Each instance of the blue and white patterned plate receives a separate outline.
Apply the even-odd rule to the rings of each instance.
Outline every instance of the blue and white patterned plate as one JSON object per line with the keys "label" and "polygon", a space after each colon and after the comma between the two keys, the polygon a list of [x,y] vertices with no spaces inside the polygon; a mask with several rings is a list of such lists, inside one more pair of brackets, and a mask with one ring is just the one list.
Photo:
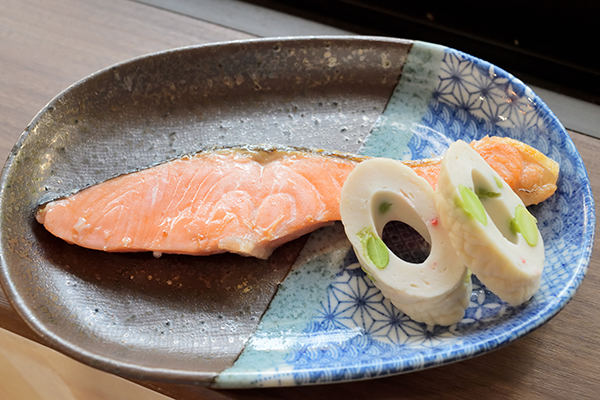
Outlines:
{"label": "blue and white patterned plate", "polygon": [[595,209],[586,170],[576,149],[560,122],[541,100],[523,83],[510,74],[491,64],[453,49],[416,41],[408,54],[401,79],[384,111],[360,150],[361,154],[406,159],[420,159],[443,153],[450,143],[458,139],[469,141],[487,136],[508,136],[528,143],[560,163],[560,174],[557,193],[540,205],[531,207],[545,241],[546,261],[540,289],[530,302],[518,307],[509,307],[474,278],[470,305],[462,322],[449,327],[436,326],[432,329],[411,320],[384,298],[360,268],[340,225],[322,230],[312,235],[302,257],[296,263],[275,297],[257,330],[234,365],[217,376],[216,387],[297,385],[336,382],[409,372],[473,357],[514,341],[540,326],[561,310],[574,294],[586,272],[594,239]]}
{"label": "blue and white patterned plate", "polygon": [[[585,275],[594,239],[595,210],[587,173],[573,142],[552,112],[526,85],[500,68],[456,50],[421,42],[385,38],[309,37],[242,41],[172,50],[131,60],[91,75],[61,93],[35,117],[12,150],[3,172],[0,190],[0,275],[5,293],[24,320],[54,348],[95,367],[128,377],[210,385],[221,388],[280,386],[327,383],[404,373],[466,359],[513,342],[548,321],[571,299]],[[340,223],[312,233],[307,240],[290,243],[265,262],[232,256],[199,257],[111,254],[73,247],[51,236],[33,218],[39,204],[110,177],[208,147],[265,142],[344,151],[403,159],[418,159],[443,154],[452,141],[480,139],[486,135],[514,137],[536,148],[561,164],[557,192],[541,204],[530,208],[538,221],[547,257],[539,291],[526,305],[509,307],[473,277],[474,288],[465,318],[455,326],[430,328],[411,320],[385,299],[361,270]]]}

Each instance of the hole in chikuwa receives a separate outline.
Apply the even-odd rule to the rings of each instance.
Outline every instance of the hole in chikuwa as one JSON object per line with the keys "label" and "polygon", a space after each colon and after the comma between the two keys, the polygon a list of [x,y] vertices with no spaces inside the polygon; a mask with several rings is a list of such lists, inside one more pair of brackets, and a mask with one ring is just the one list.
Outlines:
{"label": "hole in chikuwa", "polygon": [[430,253],[431,246],[414,228],[407,224],[399,221],[389,221],[384,227],[382,234],[382,239],[388,248],[399,258],[407,262],[418,264],[422,263],[426,260]]}

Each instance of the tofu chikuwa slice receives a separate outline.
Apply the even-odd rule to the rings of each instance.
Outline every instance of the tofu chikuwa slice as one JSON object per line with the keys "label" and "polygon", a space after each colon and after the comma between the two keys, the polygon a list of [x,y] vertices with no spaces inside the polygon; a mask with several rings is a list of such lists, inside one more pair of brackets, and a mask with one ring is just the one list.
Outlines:
{"label": "tofu chikuwa slice", "polygon": [[[340,211],[346,234],[352,244],[360,264],[377,288],[398,308],[414,320],[429,325],[451,325],[462,320],[470,298],[472,284],[469,271],[452,246],[447,227],[442,223],[434,201],[434,191],[428,182],[419,176],[410,168],[398,161],[385,158],[375,158],[361,163],[350,173],[342,189]],[[430,245],[430,255],[422,262],[414,262],[403,259],[393,253],[383,241],[383,229],[389,221],[400,221],[414,228]]]}
{"label": "tofu chikuwa slice", "polygon": [[487,288],[511,305],[518,305],[530,299],[539,288],[545,258],[543,239],[537,227],[537,221],[529,212],[523,202],[507,184],[473,148],[463,141],[452,143],[442,163],[435,199],[442,221],[449,229],[453,246],[465,263]]}

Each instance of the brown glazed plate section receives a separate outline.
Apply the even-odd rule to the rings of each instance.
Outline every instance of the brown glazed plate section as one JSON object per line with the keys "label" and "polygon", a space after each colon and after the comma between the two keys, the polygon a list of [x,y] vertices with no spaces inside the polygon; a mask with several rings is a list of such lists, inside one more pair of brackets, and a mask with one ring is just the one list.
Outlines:
{"label": "brown glazed plate section", "polygon": [[210,383],[218,373],[231,366],[240,354],[304,244],[305,237],[283,246],[267,261],[228,255],[201,257],[166,255],[156,260],[151,254],[109,254],[71,246],[49,234],[33,217],[38,205],[123,173],[130,172],[213,146],[267,143],[356,152],[385,107],[398,81],[411,41],[344,37],[253,40],[185,48],[145,56],[102,70],[69,87],[50,102],[31,122],[10,154],[2,176],[0,199],[2,282],[6,294],[23,319],[54,348],[91,366],[130,377],[180,382]]}

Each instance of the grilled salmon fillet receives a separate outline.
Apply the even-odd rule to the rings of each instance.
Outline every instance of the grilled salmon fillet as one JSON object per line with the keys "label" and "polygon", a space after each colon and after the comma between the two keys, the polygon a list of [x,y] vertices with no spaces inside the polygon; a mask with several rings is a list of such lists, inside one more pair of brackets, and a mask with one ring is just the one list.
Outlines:
{"label": "grilled salmon fillet", "polygon": [[[341,189],[348,174],[366,157],[326,151],[254,146],[206,151],[135,172],[123,175],[84,189],[70,196],[44,204],[36,211],[36,218],[52,234],[70,243],[92,249],[114,252],[131,252],[150,251],[156,254],[169,253],[196,255],[207,255],[228,252],[265,259],[280,245],[340,219],[339,205]],[[471,144],[523,199],[526,205],[542,202],[555,191],[559,165],[528,145],[508,138],[485,138]],[[441,158],[405,162],[435,188],[441,162]]]}

